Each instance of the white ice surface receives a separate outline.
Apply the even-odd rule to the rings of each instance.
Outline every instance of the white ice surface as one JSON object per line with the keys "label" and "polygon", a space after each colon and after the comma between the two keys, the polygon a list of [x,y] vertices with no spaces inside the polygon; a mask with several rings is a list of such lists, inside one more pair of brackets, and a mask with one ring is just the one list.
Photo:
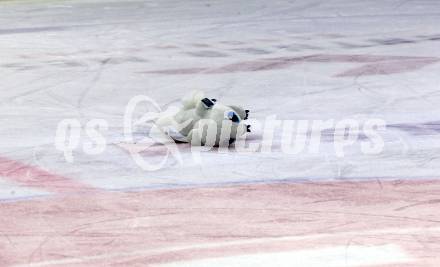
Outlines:
{"label": "white ice surface", "polygon": [[[339,73],[363,65],[355,62],[306,62],[280,69],[223,73],[163,74],[152,71],[195,68],[216,69],[234,63],[268,58],[297,57],[319,54],[326,55],[359,55],[425,57],[440,57],[440,2],[436,1],[208,1],[108,1],[83,0],[79,1],[0,1],[0,154],[95,186],[114,190],[282,180],[408,178],[437,178],[440,170],[440,63],[430,64],[421,68],[396,74],[336,77]],[[164,107],[175,103],[191,89],[202,89],[209,95],[227,103],[237,103],[249,108],[253,118],[262,120],[267,116],[276,114],[279,119],[309,119],[378,118],[386,120],[388,125],[401,124],[407,127],[389,127],[385,134],[385,150],[380,155],[363,155],[356,146],[347,150],[344,158],[337,158],[332,151],[332,142],[324,143],[320,154],[287,155],[277,150],[270,154],[255,153],[251,155],[204,153],[202,164],[195,163],[186,145],[180,145],[184,164],[177,164],[171,159],[162,170],[148,172],[138,167],[127,152],[116,144],[123,142],[123,116],[126,104],[132,97],[142,94],[151,97]],[[101,155],[87,155],[79,149],[74,152],[74,163],[67,163],[62,153],[54,148],[54,138],[58,121],[67,118],[78,118],[84,124],[91,119],[106,119],[110,127],[105,136],[111,145]],[[254,131],[252,138],[258,142],[261,132]],[[438,125],[432,130],[424,129],[427,123]],[[144,134],[140,128],[138,135]]]}
{"label": "white ice surface", "polygon": [[411,259],[398,247],[390,245],[384,245],[382,246],[374,246],[368,247],[364,246],[336,247],[320,249],[315,249],[286,252],[268,253],[262,253],[254,255],[243,255],[228,257],[198,260],[183,262],[178,262],[158,265],[162,267],[202,267],[206,266],[221,267],[236,267],[271,266],[288,267],[297,266],[320,267],[318,266],[335,267],[344,266],[348,267],[377,266],[388,264],[399,264],[410,263]]}

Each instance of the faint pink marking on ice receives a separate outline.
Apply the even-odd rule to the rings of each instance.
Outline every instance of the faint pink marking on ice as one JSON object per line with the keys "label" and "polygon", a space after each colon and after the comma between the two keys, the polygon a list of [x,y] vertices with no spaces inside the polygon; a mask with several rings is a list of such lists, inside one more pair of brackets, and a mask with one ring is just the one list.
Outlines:
{"label": "faint pink marking on ice", "polygon": [[267,58],[255,60],[238,62],[214,68],[203,67],[197,68],[188,68],[170,69],[149,71],[145,73],[168,74],[220,74],[225,73],[248,72],[262,71],[284,69],[296,64],[307,62],[312,63],[320,62],[327,63],[338,63],[342,62],[351,63],[370,63],[358,68],[353,68],[336,75],[336,77],[379,75],[385,75],[413,71],[431,64],[438,63],[440,59],[435,57],[420,57],[398,56],[355,55],[334,55],[319,54],[299,57],[289,57]]}
{"label": "faint pink marking on ice", "polygon": [[28,187],[36,188],[51,192],[62,193],[97,190],[82,183],[60,175],[51,173],[36,166],[29,165],[18,161],[2,157],[0,157],[0,179],[6,179]]}
{"label": "faint pink marking on ice", "polygon": [[[440,217],[436,201],[440,187],[440,181],[415,180],[411,181],[356,181],[265,184],[200,188],[149,190],[141,192],[105,192],[90,194],[70,194],[54,198],[6,203],[0,203],[0,228],[4,238],[0,238],[0,266],[7,266],[17,264],[45,263],[60,266],[146,266],[150,264],[276,251],[289,251],[355,244],[369,246],[392,244],[399,246],[413,259],[411,266],[436,266],[440,244]],[[255,239],[270,239],[263,242],[254,242]],[[289,240],[282,237],[294,237]]]}
{"label": "faint pink marking on ice", "polygon": [[385,75],[406,72],[413,71],[437,62],[440,60],[438,59],[409,59],[405,60],[394,60],[390,61],[376,62],[372,64],[368,64],[357,68],[351,69],[345,72],[341,73],[337,75],[338,77],[357,76],[380,75]]}

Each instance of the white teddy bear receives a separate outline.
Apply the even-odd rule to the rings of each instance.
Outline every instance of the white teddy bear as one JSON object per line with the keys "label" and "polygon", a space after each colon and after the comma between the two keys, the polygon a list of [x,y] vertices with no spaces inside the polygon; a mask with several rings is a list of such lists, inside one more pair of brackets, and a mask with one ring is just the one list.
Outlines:
{"label": "white teddy bear", "polygon": [[229,105],[229,106],[218,103],[216,99],[205,98],[202,92],[194,92],[188,97],[182,100],[183,106],[177,111],[172,114],[164,114],[156,120],[156,125],[164,132],[176,141],[190,143],[194,145],[227,146],[231,144],[238,138],[250,131],[250,125],[243,123],[248,117],[249,110],[245,110],[241,107]]}

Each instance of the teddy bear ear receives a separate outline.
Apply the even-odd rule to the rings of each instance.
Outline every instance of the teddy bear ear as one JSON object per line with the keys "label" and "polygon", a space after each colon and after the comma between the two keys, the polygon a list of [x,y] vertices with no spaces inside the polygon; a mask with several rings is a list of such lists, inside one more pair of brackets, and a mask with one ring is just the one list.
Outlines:
{"label": "teddy bear ear", "polygon": [[244,120],[248,119],[249,115],[250,110],[249,112],[249,110],[245,110],[245,116]]}

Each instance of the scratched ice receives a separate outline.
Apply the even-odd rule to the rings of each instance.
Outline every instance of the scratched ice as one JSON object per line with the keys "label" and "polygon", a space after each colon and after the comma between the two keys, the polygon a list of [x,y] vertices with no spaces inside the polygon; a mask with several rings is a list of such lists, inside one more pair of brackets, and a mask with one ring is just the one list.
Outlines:
{"label": "scratched ice", "polygon": [[[440,15],[440,3],[436,1],[350,1],[211,1],[80,1],[2,1],[0,5],[0,121],[0,152],[2,157],[34,166],[93,188],[119,190],[196,185],[242,183],[259,181],[372,178],[436,178],[440,170],[440,76],[440,31],[438,27]],[[179,145],[184,164],[177,164],[172,158],[163,169],[152,172],[142,170],[119,144],[123,141],[123,117],[126,104],[135,95],[147,95],[164,107],[175,103],[192,89],[202,89],[209,95],[225,102],[240,104],[251,109],[251,117],[262,120],[267,116],[275,115],[280,119],[359,119],[378,118],[387,121],[384,152],[377,155],[363,155],[356,145],[345,150],[346,156],[339,159],[332,151],[331,139],[326,139],[319,154],[288,155],[276,149],[270,154],[255,153],[251,155],[204,153],[202,163],[195,163],[187,146]],[[84,126],[90,119],[106,119],[111,127],[103,133],[110,143],[103,154],[87,155],[79,148],[74,151],[74,163],[66,162],[62,152],[55,149],[54,140],[57,124],[65,118],[78,118]],[[0,163],[2,178],[0,195],[2,199],[39,195],[48,190],[28,181],[13,178],[14,169],[8,160]],[[146,159],[157,160],[163,151],[150,149],[145,152]],[[255,141],[261,140],[261,131],[256,130],[250,137]],[[31,190],[15,190],[21,184],[37,187]],[[276,135],[274,147],[280,142],[280,136]],[[88,142],[83,133],[81,141]]]}

